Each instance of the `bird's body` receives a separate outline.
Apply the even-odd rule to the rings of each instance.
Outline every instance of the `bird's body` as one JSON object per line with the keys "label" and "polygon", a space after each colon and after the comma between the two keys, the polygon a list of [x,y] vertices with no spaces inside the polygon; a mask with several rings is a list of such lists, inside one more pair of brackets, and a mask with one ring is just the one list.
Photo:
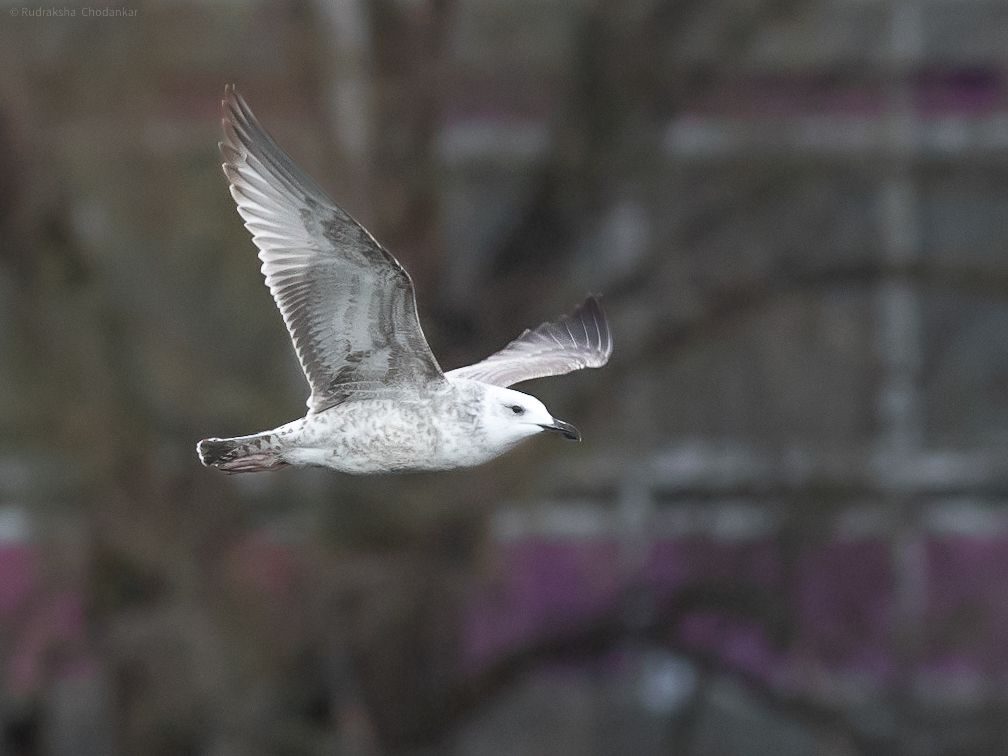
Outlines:
{"label": "bird's body", "polygon": [[258,247],[267,284],[283,316],[311,390],[306,417],[251,436],[203,439],[196,447],[201,463],[232,473],[262,471],[290,465],[322,466],[353,474],[452,469],[480,464],[500,455],[525,438],[547,429],[578,440],[581,436],[571,424],[555,419],[535,397],[506,388],[516,382],[605,364],[613,348],[607,322],[597,298],[591,297],[571,315],[526,331],[501,351],[474,365],[443,373],[427,344],[418,321],[412,283],[406,271],[363,227],[336,205],[274,143],[233,88],[226,89],[224,104],[224,169],[240,212]]}
{"label": "bird's body", "polygon": [[206,443],[212,450],[214,442],[223,445],[220,450],[234,455],[232,460],[219,460],[216,464],[226,471],[238,472],[249,466],[259,469],[289,465],[311,465],[328,467],[345,473],[362,474],[411,470],[443,470],[482,464],[520,441],[525,434],[515,433],[506,438],[493,430],[495,415],[486,412],[489,387],[467,379],[456,379],[433,387],[344,403],[258,434],[232,439],[211,439]]}

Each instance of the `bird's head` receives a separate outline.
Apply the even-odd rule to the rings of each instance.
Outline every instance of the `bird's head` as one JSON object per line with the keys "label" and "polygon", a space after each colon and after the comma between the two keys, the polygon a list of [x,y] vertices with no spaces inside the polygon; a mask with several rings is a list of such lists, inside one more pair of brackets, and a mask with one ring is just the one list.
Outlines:
{"label": "bird's head", "polygon": [[483,426],[488,438],[491,442],[505,446],[510,446],[527,437],[546,431],[558,433],[569,439],[581,441],[580,431],[572,424],[555,418],[539,400],[532,396],[510,389],[492,386],[486,386],[483,403]]}

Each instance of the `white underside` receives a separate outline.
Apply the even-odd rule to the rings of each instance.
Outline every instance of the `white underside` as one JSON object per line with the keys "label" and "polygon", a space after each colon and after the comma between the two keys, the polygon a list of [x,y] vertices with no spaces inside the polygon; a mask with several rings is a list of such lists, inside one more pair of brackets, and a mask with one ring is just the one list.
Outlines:
{"label": "white underside", "polygon": [[514,422],[518,433],[512,438],[488,438],[479,414],[433,411],[430,401],[411,402],[399,400],[370,400],[349,402],[317,414],[312,414],[270,431],[283,447],[279,454],[286,464],[320,466],[348,473],[361,474],[418,470],[444,470],[482,464],[506,451],[523,438],[539,431],[538,427],[521,428]]}

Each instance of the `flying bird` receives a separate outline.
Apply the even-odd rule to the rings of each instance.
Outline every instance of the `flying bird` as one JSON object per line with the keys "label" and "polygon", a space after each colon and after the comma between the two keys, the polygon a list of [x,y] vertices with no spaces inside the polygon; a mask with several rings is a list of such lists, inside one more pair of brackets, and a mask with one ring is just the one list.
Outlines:
{"label": "flying bird", "polygon": [[549,431],[577,441],[582,437],[574,425],[555,418],[537,398],[507,387],[524,381],[607,364],[614,343],[599,299],[592,295],[572,313],[524,332],[500,351],[476,364],[444,372],[432,352],[419,323],[413,284],[407,271],[362,225],[332,201],[320,187],[299,168],[262,127],[242,97],[229,84],[222,102],[222,166],[238,211],[258,250],[266,283],[282,315],[310,388],[306,416],[271,430],[234,438],[206,438],[196,444],[200,462],[228,473],[266,471],[290,465],[315,465],[355,474],[448,469],[479,465],[500,455],[527,437]]}

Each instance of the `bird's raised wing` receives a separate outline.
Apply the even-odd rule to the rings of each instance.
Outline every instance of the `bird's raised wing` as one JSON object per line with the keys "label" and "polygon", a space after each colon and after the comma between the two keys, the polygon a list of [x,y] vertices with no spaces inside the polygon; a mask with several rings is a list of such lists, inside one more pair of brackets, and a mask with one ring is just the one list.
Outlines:
{"label": "bird's raised wing", "polygon": [[280,309],[311,390],[307,403],[310,412],[318,412],[348,399],[377,395],[399,387],[412,387],[443,379],[443,374],[424,337],[417,315],[413,284],[406,270],[358,222],[336,205],[314,181],[304,174],[267,134],[233,86],[227,86],[222,106],[224,141],[219,144],[224,159],[223,168],[239,213],[258,248],[266,283]]}
{"label": "bird's raised wing", "polygon": [[607,320],[598,298],[592,295],[570,315],[565,315],[555,321],[544,323],[534,329],[527,329],[503,349],[478,363],[446,372],[448,379],[464,378],[504,387],[535,378],[565,374],[579,369],[600,367],[606,364],[612,352],[613,344]]}

